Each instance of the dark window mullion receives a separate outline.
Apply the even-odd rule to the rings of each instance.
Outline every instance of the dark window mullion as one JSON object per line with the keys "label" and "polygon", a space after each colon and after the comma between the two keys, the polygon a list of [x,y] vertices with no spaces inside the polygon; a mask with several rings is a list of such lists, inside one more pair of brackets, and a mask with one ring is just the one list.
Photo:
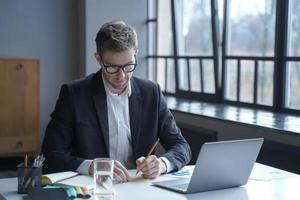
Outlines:
{"label": "dark window mullion", "polygon": [[235,59],[248,60],[252,61],[256,59],[259,60],[266,61],[270,61],[274,60],[274,57],[268,56],[243,56],[235,55],[231,55],[229,56],[225,56],[226,59]]}
{"label": "dark window mullion", "polygon": [[258,91],[257,93],[258,89],[258,60],[255,60],[254,69],[254,104],[257,104],[257,95]]}
{"label": "dark window mullion", "polygon": [[202,59],[199,59],[199,63],[200,73],[200,78],[201,88],[201,92],[204,92],[204,81],[203,72],[203,68]]}
{"label": "dark window mullion", "polygon": [[[218,99],[220,99],[219,81],[219,62],[218,43],[219,26],[218,23],[218,4],[217,0],[211,0],[211,16],[212,34],[213,58],[214,70],[214,74],[215,90],[215,94],[216,94]],[[203,93],[203,90],[202,91]]]}
{"label": "dark window mullion", "polygon": [[172,23],[173,41],[174,64],[175,68],[175,86],[176,84],[175,90],[175,92],[176,94],[178,90],[179,92],[179,79],[178,60],[177,56],[178,56],[177,36],[176,28],[175,7],[175,2],[174,0],[170,0],[171,2],[171,9]]}
{"label": "dark window mullion", "polygon": [[190,67],[190,59],[187,58],[186,60],[187,72],[188,78],[187,76],[188,80],[188,91],[191,91],[191,77],[190,70],[191,72]]}
{"label": "dark window mullion", "polygon": [[300,57],[286,57],[286,61],[299,62],[300,61]]}
{"label": "dark window mullion", "polygon": [[223,22],[222,39],[222,58],[221,56],[222,62],[222,73],[221,96],[221,100],[225,101],[225,91],[228,89],[226,83],[226,76],[227,66],[226,61],[227,61],[226,57],[227,43],[227,30],[228,18],[227,20],[228,14],[228,1],[226,0],[224,0],[223,8]]}
{"label": "dark window mullion", "polygon": [[285,78],[286,68],[285,70],[286,65],[285,58],[286,54],[287,40],[287,32],[288,26],[287,28],[288,20],[288,7],[289,1],[287,0],[285,1],[276,1],[276,23],[275,32],[276,30],[275,39],[275,59],[274,76],[273,81],[274,79],[273,106],[275,110],[275,111],[279,111],[285,107],[285,96],[286,90],[285,92],[286,85]]}
{"label": "dark window mullion", "polygon": [[242,60],[238,59],[237,64],[237,101],[240,102],[240,87],[241,79],[240,81],[241,73],[241,68],[240,70],[241,66],[241,61]]}

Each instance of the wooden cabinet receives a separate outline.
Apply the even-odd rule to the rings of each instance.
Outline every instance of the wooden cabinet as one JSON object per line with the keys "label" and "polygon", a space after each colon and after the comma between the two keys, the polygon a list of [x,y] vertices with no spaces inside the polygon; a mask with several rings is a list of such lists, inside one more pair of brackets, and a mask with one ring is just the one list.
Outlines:
{"label": "wooden cabinet", "polygon": [[15,156],[27,154],[31,155],[39,153],[40,148],[40,144],[39,140],[40,136],[39,131],[39,60],[31,59],[0,59],[0,157],[9,156]]}

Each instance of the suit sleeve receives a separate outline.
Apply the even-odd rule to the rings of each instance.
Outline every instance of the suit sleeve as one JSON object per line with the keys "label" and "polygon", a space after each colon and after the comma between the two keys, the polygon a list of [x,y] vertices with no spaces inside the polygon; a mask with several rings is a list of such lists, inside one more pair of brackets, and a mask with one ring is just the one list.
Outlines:
{"label": "suit sleeve", "polygon": [[175,170],[179,169],[186,165],[191,159],[191,151],[189,145],[182,135],[180,130],[177,126],[174,118],[172,114],[168,108],[162,93],[158,85],[158,95],[159,107],[158,105],[159,113],[158,123],[159,127],[159,138],[160,136],[162,146],[165,148],[166,152],[163,156],[167,158],[175,166]]}
{"label": "suit sleeve", "polygon": [[54,172],[71,170],[75,171],[83,160],[82,158],[75,157],[71,155],[71,151],[72,143],[74,136],[74,120],[75,116],[74,111],[74,104],[72,103],[72,99],[70,95],[70,90],[67,85],[63,85],[60,92],[58,100],[57,100],[54,112],[51,115],[51,120],[46,129],[44,140],[42,146],[42,152],[45,157],[44,173],[50,173]]}

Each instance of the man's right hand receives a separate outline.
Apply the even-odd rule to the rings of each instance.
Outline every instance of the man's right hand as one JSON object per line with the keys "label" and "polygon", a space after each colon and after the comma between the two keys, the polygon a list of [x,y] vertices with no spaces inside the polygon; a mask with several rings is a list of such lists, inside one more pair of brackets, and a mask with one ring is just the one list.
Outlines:
{"label": "man's right hand", "polygon": [[[130,177],[128,171],[119,161],[115,160],[114,161],[114,167],[113,182],[116,183],[122,183],[130,181]],[[92,176],[93,176],[93,166],[94,162],[92,162],[89,168],[89,175]]]}
{"label": "man's right hand", "polygon": [[130,177],[128,171],[119,161],[115,160],[114,161],[114,172],[113,179],[114,183],[122,183],[130,181]]}

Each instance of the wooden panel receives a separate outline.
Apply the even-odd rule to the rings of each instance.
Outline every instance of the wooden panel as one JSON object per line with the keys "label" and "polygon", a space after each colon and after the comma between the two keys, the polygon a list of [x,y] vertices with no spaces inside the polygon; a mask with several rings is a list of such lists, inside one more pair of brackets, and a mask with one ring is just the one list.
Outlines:
{"label": "wooden panel", "polygon": [[31,135],[27,136],[22,136],[6,137],[2,140],[1,138],[0,145],[0,150],[1,154],[0,155],[4,153],[6,154],[19,153],[26,153],[35,152],[38,147],[37,145],[35,136]]}
{"label": "wooden panel", "polygon": [[[37,152],[39,149],[39,61],[32,59],[0,59],[0,104],[0,155],[14,152],[19,154],[21,152]],[[20,145],[17,145],[18,141]]]}
{"label": "wooden panel", "polygon": [[0,136],[18,135],[22,133],[25,128],[25,90],[24,88],[25,70],[17,70],[15,66],[14,67],[15,63],[7,61],[0,61],[1,70],[0,77],[0,92],[1,90],[0,107],[1,112],[0,119]]}

